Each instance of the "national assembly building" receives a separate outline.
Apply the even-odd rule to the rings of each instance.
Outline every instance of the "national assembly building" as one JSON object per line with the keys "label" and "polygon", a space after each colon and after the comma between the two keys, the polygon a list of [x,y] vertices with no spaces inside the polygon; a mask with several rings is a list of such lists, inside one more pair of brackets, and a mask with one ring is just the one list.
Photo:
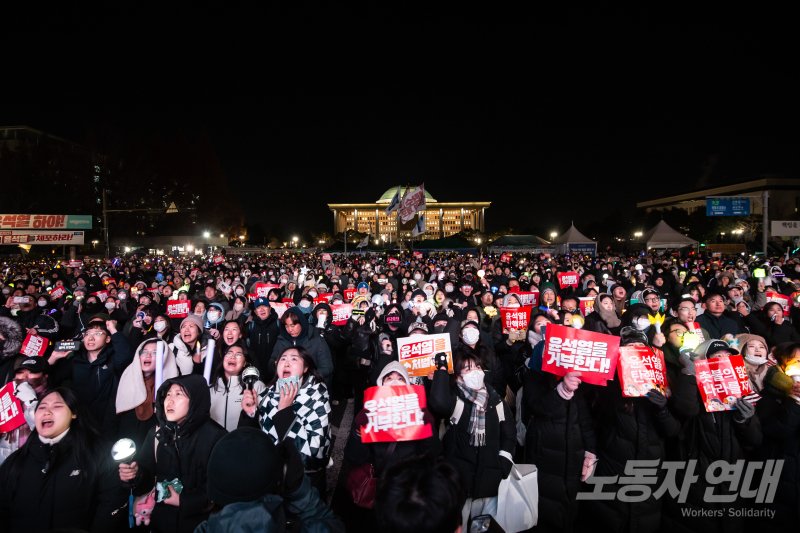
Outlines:
{"label": "national assembly building", "polygon": [[[397,241],[398,219],[395,213],[387,215],[385,212],[399,186],[395,186],[389,189],[374,203],[352,204],[327,204],[333,214],[334,234],[351,231],[369,234],[374,238],[386,242],[393,242]],[[469,229],[485,232],[485,212],[492,202],[439,202],[425,189],[426,205],[425,216],[426,230],[422,238],[433,239],[450,236]],[[406,224],[400,224],[401,237],[410,237],[417,217]],[[409,186],[401,189],[401,195],[414,188]]]}

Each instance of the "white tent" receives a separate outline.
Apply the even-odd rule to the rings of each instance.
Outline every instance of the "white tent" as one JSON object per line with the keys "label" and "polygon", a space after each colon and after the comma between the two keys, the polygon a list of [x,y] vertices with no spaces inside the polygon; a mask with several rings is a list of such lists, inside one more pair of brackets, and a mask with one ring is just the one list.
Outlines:
{"label": "white tent", "polygon": [[592,255],[596,255],[596,242],[583,235],[572,223],[570,228],[565,232],[554,239],[552,243],[557,245],[557,254],[578,253],[588,253]]}
{"label": "white tent", "polygon": [[682,248],[688,246],[697,246],[699,242],[680,233],[661,220],[657,225],[652,228],[644,235],[643,239],[646,243],[647,249],[656,248],[664,249],[673,248]]}

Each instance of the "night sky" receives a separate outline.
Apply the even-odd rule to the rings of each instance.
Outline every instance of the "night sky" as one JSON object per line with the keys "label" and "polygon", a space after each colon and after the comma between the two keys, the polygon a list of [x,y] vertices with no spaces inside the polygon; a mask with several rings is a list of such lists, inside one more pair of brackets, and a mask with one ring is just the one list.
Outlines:
{"label": "night sky", "polygon": [[[236,42],[214,41],[227,56],[217,56],[188,79],[180,79],[191,67],[170,75],[168,61],[157,64],[158,84],[133,79],[131,86],[116,82],[98,103],[72,104],[93,99],[42,95],[39,105],[0,103],[0,125],[27,125],[80,142],[110,143],[175,135],[208,140],[250,223],[288,231],[332,231],[327,202],[372,202],[393,184],[422,182],[438,201],[492,200],[486,219],[489,232],[507,227],[543,234],[567,228],[571,219],[585,229],[615,210],[624,218],[631,216],[636,201],[767,175],[800,177],[800,107],[784,16],[776,12],[655,13],[594,10],[531,15],[519,24],[478,25],[448,16],[427,23],[381,11],[370,18],[325,25],[331,4],[313,15],[308,33],[265,31],[263,38],[244,29]],[[186,63],[197,66],[208,42]],[[290,16],[294,28],[303,27],[303,16]],[[282,25],[272,18],[266,26],[274,30]]]}

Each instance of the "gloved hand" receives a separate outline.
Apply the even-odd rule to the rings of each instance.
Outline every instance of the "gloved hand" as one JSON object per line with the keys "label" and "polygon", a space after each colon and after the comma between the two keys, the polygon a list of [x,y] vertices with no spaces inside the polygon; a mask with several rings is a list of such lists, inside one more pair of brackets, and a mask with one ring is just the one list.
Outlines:
{"label": "gloved hand", "polygon": [[444,352],[440,352],[434,355],[434,365],[437,370],[440,369],[448,370],[447,354]]}
{"label": "gloved hand", "polygon": [[585,451],[583,464],[582,469],[581,481],[586,481],[593,473],[596,467],[597,460],[597,456],[591,452]]}
{"label": "gloved hand", "polygon": [[296,448],[293,440],[282,440],[279,447],[285,466],[285,470],[283,484],[283,490],[284,494],[290,494],[299,489],[303,481],[305,474],[304,465],[300,454]]}
{"label": "gloved hand", "polygon": [[657,389],[652,389],[644,396],[660,411],[665,409],[667,404],[667,400],[666,396]]}
{"label": "gloved hand", "polygon": [[693,376],[695,375],[695,365],[692,358],[692,352],[685,351],[680,353],[679,357],[679,361],[682,367],[681,372],[686,375]]}
{"label": "gloved hand", "polygon": [[499,463],[500,463],[500,468],[504,479],[508,477],[510,473],[514,463],[507,458],[501,455]]}
{"label": "gloved hand", "polygon": [[734,416],[734,420],[741,423],[752,417],[755,413],[755,407],[749,402],[743,398],[739,398],[734,404],[737,410]]}

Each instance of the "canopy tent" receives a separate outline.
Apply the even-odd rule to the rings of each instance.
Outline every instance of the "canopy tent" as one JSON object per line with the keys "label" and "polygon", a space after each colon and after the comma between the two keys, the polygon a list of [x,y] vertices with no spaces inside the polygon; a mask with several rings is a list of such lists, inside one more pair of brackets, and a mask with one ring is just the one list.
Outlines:
{"label": "canopy tent", "polygon": [[488,248],[491,253],[512,251],[535,253],[553,253],[553,248],[549,242],[535,235],[505,235],[500,237],[491,243]]}
{"label": "canopy tent", "polygon": [[553,244],[557,244],[556,253],[561,254],[585,254],[596,255],[597,243],[584,235],[572,223],[570,228],[564,233],[553,240]]}
{"label": "canopy tent", "polygon": [[665,221],[661,220],[658,224],[645,233],[643,239],[646,244],[647,249],[656,248],[660,249],[679,248],[690,246],[697,246],[699,242],[680,233],[668,225]]}

